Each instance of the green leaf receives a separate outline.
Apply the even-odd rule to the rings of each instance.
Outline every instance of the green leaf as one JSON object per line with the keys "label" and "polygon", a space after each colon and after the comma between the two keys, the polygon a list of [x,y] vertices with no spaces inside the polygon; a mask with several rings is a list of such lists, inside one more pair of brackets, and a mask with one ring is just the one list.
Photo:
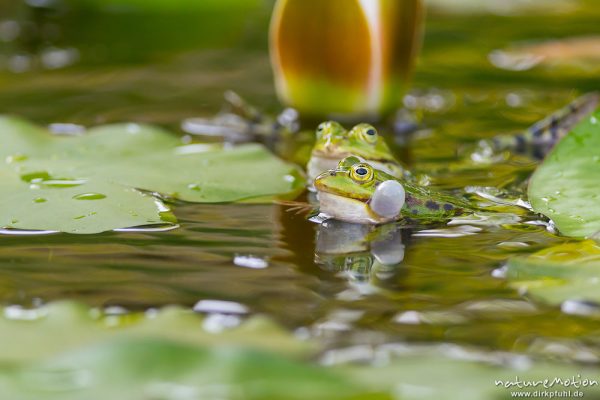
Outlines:
{"label": "green leaf", "polygon": [[[397,399],[408,400],[461,400],[508,399],[519,396],[512,396],[510,392],[561,391],[570,389],[559,384],[545,390],[542,383],[546,378],[550,383],[556,378],[574,380],[597,380],[598,369],[554,363],[535,362],[524,357],[519,359],[504,353],[505,358],[512,359],[514,364],[504,361],[504,365],[499,354],[479,352],[472,350],[444,345],[417,351],[401,356],[388,365],[365,368],[350,368],[347,372],[360,382],[367,382],[376,387],[387,387],[392,389]],[[598,385],[583,388],[581,384],[580,389],[586,397],[600,394]],[[520,388],[510,383],[517,381],[538,383],[538,387]],[[573,393],[574,388],[571,383],[570,388]],[[445,355],[454,353],[454,357]]]}
{"label": "green leaf", "polygon": [[0,225],[5,227],[44,231],[47,230],[74,233],[95,233],[120,228],[152,224],[164,224],[169,221],[168,210],[162,203],[153,197],[122,185],[100,180],[89,180],[73,187],[56,188],[40,186],[32,189],[30,184],[14,181],[14,175],[5,176],[0,170],[0,192],[5,193],[0,199]]}
{"label": "green leaf", "polygon": [[529,199],[535,211],[543,214],[552,219],[562,234],[569,236],[582,238],[592,236],[600,231],[600,209],[597,205],[600,197],[600,135],[600,110],[578,125],[560,142],[533,175],[529,185]]}
{"label": "green leaf", "polygon": [[293,400],[315,399],[320,400],[391,400],[391,396],[372,392],[347,378],[326,369],[295,361],[273,353],[242,348],[217,346],[212,347],[184,345],[170,341],[150,339],[118,339],[85,348],[81,351],[73,351],[47,361],[24,367],[0,370],[0,388],[6,398],[40,400],[50,399],[77,400],[84,398],[89,400],[120,399],[211,399],[256,400],[270,399]]}
{"label": "green leaf", "polygon": [[210,203],[265,200],[278,196],[293,196],[303,189],[304,179],[299,169],[276,158],[261,145],[248,145],[227,149],[212,145],[198,144],[184,145],[174,136],[158,128],[129,124],[98,127],[79,137],[58,137],[20,119],[0,118],[0,136],[2,140],[0,158],[5,160],[4,166],[0,166],[0,191],[10,194],[0,199],[0,227],[60,231],[74,233],[94,233],[119,228],[169,222],[174,220],[162,203],[155,198],[139,191],[154,192],[184,201]]}
{"label": "green leaf", "polygon": [[134,339],[144,337],[167,339],[193,345],[201,345],[232,344],[274,351],[290,355],[300,355],[310,353],[313,347],[307,343],[296,340],[280,327],[263,316],[254,316],[247,320],[240,327],[215,334],[203,329],[203,320],[199,315],[178,307],[167,307],[160,310],[157,314],[149,316],[142,314],[106,315],[77,303],[69,302],[55,302],[34,310],[24,310],[17,307],[4,308],[4,316],[0,317],[0,358],[2,362],[15,363],[47,358],[71,349],[85,346],[116,337]]}
{"label": "green leaf", "polygon": [[[393,399],[414,400],[459,400],[508,399],[513,391],[543,391],[543,386],[531,389],[506,388],[501,385],[516,381],[551,382],[556,378],[566,379],[596,380],[598,369],[575,366],[538,363],[519,369],[487,363],[453,359],[442,355],[420,354],[398,357],[392,363],[382,366],[340,367],[324,368],[271,353],[238,347],[184,345],[170,341],[144,338],[139,340],[116,339],[62,354],[45,361],[18,366],[0,368],[0,389],[7,398],[24,400],[117,399],[205,399],[258,400],[267,399],[290,400],[389,400]],[[587,398],[599,394],[598,386],[580,388]],[[557,385],[547,391],[564,390],[565,386]]]}
{"label": "green leaf", "polygon": [[[263,317],[251,317],[240,325],[217,333],[209,333],[202,327],[209,320],[179,308],[167,308],[152,314],[105,315],[73,303],[55,303],[33,310],[4,308],[0,322],[0,392],[3,398],[25,400],[177,399],[292,400],[351,400],[432,399],[463,400],[511,398],[510,393],[528,389],[506,388],[497,382],[552,380],[556,377],[563,379],[597,379],[599,369],[553,363],[544,363],[505,354],[488,353],[449,345],[408,347],[391,345],[380,346],[371,352],[377,363],[351,365],[335,362],[356,355],[356,348],[329,350],[323,358],[334,365],[326,367],[304,360],[313,353],[315,347],[294,337]],[[579,389],[587,397],[600,395],[598,385]],[[564,390],[563,386],[557,385],[549,390]],[[544,390],[539,387],[528,391]]]}
{"label": "green leaf", "polygon": [[581,242],[568,243],[545,249],[526,257],[515,257],[508,262],[507,277],[513,286],[537,300],[553,305],[559,305],[568,300],[573,300],[600,303],[600,247],[596,242],[590,240]]}
{"label": "green leaf", "polygon": [[[391,399],[334,371],[296,360],[300,356],[310,355],[314,347],[293,337],[263,317],[252,317],[237,327],[217,333],[209,333],[203,329],[204,318],[179,308],[166,308],[154,315],[94,316],[85,307],[71,303],[55,303],[36,310],[22,311],[22,315],[33,320],[0,319],[0,392],[5,398],[18,399],[154,399],[204,398],[209,399]],[[18,315],[16,310],[4,309],[4,315]]]}

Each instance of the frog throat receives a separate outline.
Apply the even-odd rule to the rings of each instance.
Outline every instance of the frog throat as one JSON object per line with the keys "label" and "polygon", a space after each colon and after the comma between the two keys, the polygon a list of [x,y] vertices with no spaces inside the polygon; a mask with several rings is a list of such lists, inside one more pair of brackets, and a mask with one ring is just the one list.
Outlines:
{"label": "frog throat", "polygon": [[348,222],[362,224],[381,224],[395,220],[395,218],[388,218],[380,216],[373,212],[369,206],[368,201],[351,198],[325,191],[319,191],[318,196],[320,207],[320,211],[324,216]]}

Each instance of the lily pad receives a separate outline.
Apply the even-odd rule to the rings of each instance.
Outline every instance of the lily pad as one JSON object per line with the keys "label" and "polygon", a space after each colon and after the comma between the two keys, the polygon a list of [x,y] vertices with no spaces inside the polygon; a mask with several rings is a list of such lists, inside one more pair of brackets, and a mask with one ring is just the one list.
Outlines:
{"label": "lily pad", "polygon": [[270,320],[262,316],[253,316],[237,327],[217,334],[204,328],[205,319],[191,311],[176,307],[167,307],[154,314],[148,316],[143,314],[105,315],[97,310],[92,310],[78,303],[68,302],[55,302],[33,310],[28,310],[15,306],[5,307],[0,318],[0,361],[16,363],[51,357],[74,348],[82,347],[116,337],[132,339],[146,337],[171,340],[192,345],[235,345],[273,351],[292,356],[310,354],[314,346],[296,339]]}
{"label": "lily pad", "polygon": [[[353,368],[349,371],[357,381],[367,382],[376,387],[389,387],[397,399],[410,400],[458,400],[509,399],[520,396],[516,392],[544,392],[543,381],[548,380],[547,385],[552,385],[547,391],[574,389],[572,381],[579,377],[579,381],[575,382],[584,396],[598,396],[600,392],[597,380],[598,372],[597,368],[585,368],[563,364],[539,362],[509,354],[487,353],[446,345],[431,348],[396,357],[396,361],[384,366],[373,366],[369,368]],[[555,378],[564,381],[571,380],[565,385],[551,383]],[[597,382],[593,384],[582,384],[585,379]],[[533,393],[527,394],[523,393],[523,397],[534,397]]]}
{"label": "lily pad", "polygon": [[47,361],[17,368],[0,370],[0,390],[9,398],[28,400],[58,399],[62,400],[97,399],[212,399],[255,400],[270,399],[293,400],[315,399],[320,400],[391,400],[392,396],[381,393],[374,393],[346,377],[316,366],[295,361],[273,353],[243,348],[192,346],[169,341],[152,339],[118,339],[85,348],[81,351],[73,351]]}
{"label": "lily pad", "polygon": [[550,14],[559,13],[571,6],[568,0],[548,0],[544,2],[539,2],[528,0],[506,0],[501,2],[492,0],[427,0],[427,3],[433,10],[446,12],[454,14],[488,14],[486,13],[506,15],[515,14],[526,12],[533,12],[545,14]]}
{"label": "lily pad", "polygon": [[179,308],[168,308],[151,315],[138,314],[107,316],[75,303],[54,303],[32,311],[5,307],[0,323],[0,391],[5,398],[18,399],[152,399],[268,399],[391,399],[389,395],[377,394],[367,386],[362,386],[337,372],[297,360],[312,353],[313,345],[298,340],[264,317],[258,316],[251,317],[239,326],[213,334],[203,328],[208,319]]}
{"label": "lily pad", "polygon": [[158,128],[133,124],[114,125],[95,128],[78,137],[61,137],[52,135],[45,130],[20,119],[0,117],[0,160],[6,160],[0,167],[0,192],[7,194],[0,199],[0,227],[10,228],[61,231],[73,233],[95,233],[113,229],[175,221],[167,208],[147,191],[190,202],[213,203],[266,200],[278,196],[292,196],[302,190],[304,179],[299,169],[278,159],[260,145],[248,145],[227,149],[218,146],[201,144],[183,145],[178,138]]}
{"label": "lily pad", "polygon": [[600,198],[600,133],[600,110],[577,125],[564,139],[563,138],[532,176],[529,186],[529,199],[534,210],[545,215],[554,221],[561,233],[565,235],[579,238],[590,237],[600,231],[600,208],[597,203]]}
{"label": "lily pad", "polygon": [[5,227],[44,231],[60,231],[74,233],[95,233],[114,229],[153,224],[163,224],[176,221],[164,204],[155,198],[134,189],[117,184],[100,180],[81,180],[73,186],[68,186],[72,181],[65,187],[58,189],[49,186],[32,184],[16,181],[14,175],[3,176],[5,171],[0,170],[0,191],[5,194],[0,198],[0,225]]}
{"label": "lily pad", "polygon": [[[348,355],[356,355],[356,348],[331,350],[323,355],[324,366],[306,360],[316,347],[298,340],[262,316],[251,317],[237,327],[212,334],[202,328],[211,317],[202,317],[180,308],[169,308],[149,314],[106,315],[74,303],[56,303],[32,310],[4,307],[0,321],[0,392],[4,398],[28,400],[123,399],[223,399],[242,400],[275,399],[288,400],[311,399],[323,400],[462,399],[511,398],[511,392],[542,390],[543,379],[578,379],[579,389],[586,397],[599,395],[598,384],[582,386],[584,380],[597,380],[598,369],[552,363],[537,362],[521,356],[486,352],[449,345],[428,346],[384,345],[371,352],[374,363],[347,364]],[[530,381],[538,386],[519,389],[516,384]],[[553,389],[562,390],[565,385],[553,384]]]}
{"label": "lily pad", "polygon": [[493,64],[500,68],[511,70],[526,70],[541,65],[549,67],[573,67],[584,71],[589,70],[597,71],[598,60],[600,60],[600,38],[597,36],[581,36],[579,37],[569,37],[558,40],[554,40],[521,44],[507,50],[497,50],[490,54],[490,60]]}
{"label": "lily pad", "polygon": [[594,241],[589,240],[581,242],[568,243],[546,249],[525,257],[516,257],[508,262],[507,277],[513,286],[537,300],[553,305],[560,305],[567,301],[574,301],[583,304],[592,302],[600,305],[600,246]]}

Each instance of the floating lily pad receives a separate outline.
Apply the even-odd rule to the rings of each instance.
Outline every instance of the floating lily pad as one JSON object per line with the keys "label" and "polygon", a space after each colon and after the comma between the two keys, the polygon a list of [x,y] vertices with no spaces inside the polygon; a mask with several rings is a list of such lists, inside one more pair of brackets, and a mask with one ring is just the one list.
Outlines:
{"label": "floating lily pad", "polygon": [[589,240],[582,242],[568,243],[546,249],[526,257],[517,257],[509,261],[507,273],[507,277],[513,286],[529,295],[535,299],[553,305],[560,305],[570,300],[582,303],[587,303],[591,302],[600,304],[600,246],[594,241]]}
{"label": "floating lily pad", "polygon": [[10,370],[0,370],[0,389],[9,398],[28,400],[58,399],[62,400],[97,399],[211,399],[256,400],[268,399],[297,400],[311,399],[322,400],[391,400],[392,396],[381,393],[374,393],[346,377],[320,367],[298,362],[273,353],[242,348],[192,346],[164,340],[148,339],[133,340],[125,339],[101,343],[79,351],[70,352],[45,362]]}
{"label": "floating lily pad", "polygon": [[529,185],[529,199],[534,210],[545,215],[553,220],[562,234],[574,237],[589,237],[600,232],[600,208],[598,204],[600,197],[600,133],[600,110],[578,125],[563,139],[559,143],[533,175]]}
{"label": "floating lily pad", "polygon": [[48,399],[197,399],[391,399],[389,395],[378,394],[340,374],[297,359],[311,354],[313,346],[298,340],[264,317],[251,317],[239,326],[214,334],[202,328],[207,319],[179,308],[166,308],[152,316],[138,315],[105,316],[74,303],[56,303],[34,310],[3,309],[5,317],[0,317],[0,390],[4,398],[41,400]]}
{"label": "floating lily pad", "polygon": [[530,43],[518,45],[508,50],[497,50],[490,54],[490,61],[499,68],[518,71],[531,69],[539,65],[550,67],[570,67],[584,71],[588,70],[597,71],[598,61],[600,58],[600,37],[596,36],[581,36],[579,37],[571,37],[558,40],[554,40]]}
{"label": "floating lily pad", "polygon": [[0,321],[0,346],[0,361],[14,363],[47,358],[66,351],[117,337],[134,339],[146,337],[172,340],[193,345],[223,345],[230,344],[272,351],[294,356],[312,353],[313,346],[296,339],[270,320],[261,316],[253,316],[234,329],[216,334],[204,328],[204,319],[191,311],[176,307],[167,307],[150,317],[143,314],[115,315],[106,315],[90,309],[78,303],[68,302],[55,302],[34,310],[25,310],[15,306],[4,308]]}
{"label": "floating lily pad", "polygon": [[[547,391],[573,389],[573,380],[579,376],[578,387],[585,396],[598,396],[600,392],[598,385],[588,383],[597,379],[598,369],[561,364],[538,362],[522,357],[517,357],[504,354],[504,358],[498,353],[486,353],[465,349],[454,348],[450,346],[439,346],[428,350],[415,351],[406,355],[398,356],[396,360],[385,366],[376,366],[350,369],[357,381],[367,382],[376,387],[380,386],[393,388],[396,399],[411,400],[458,400],[509,399],[517,397],[510,392],[537,392],[544,391],[543,384],[545,378],[551,382],[555,378],[565,381],[570,380],[567,386],[555,384]],[[529,386],[524,386],[524,382],[530,382]],[[584,385],[586,378],[588,382]]]}
{"label": "floating lily pad", "polygon": [[528,0],[506,0],[501,2],[492,0],[427,0],[427,3],[433,10],[459,14],[486,14],[488,13],[506,15],[507,14],[516,14],[528,11],[530,12],[534,11],[539,14],[549,14],[558,13],[573,5],[567,0],[548,0],[543,2],[539,2]]}
{"label": "floating lily pad", "polygon": [[[579,379],[579,389],[586,397],[599,395],[599,386],[584,386],[583,381],[597,379],[598,369],[537,362],[518,356],[485,352],[448,345],[407,347],[386,345],[371,352],[375,364],[348,365],[343,360],[356,353],[356,348],[332,350],[323,355],[327,367],[306,360],[315,347],[298,340],[263,317],[251,317],[237,326],[212,335],[203,328],[208,319],[179,308],[168,308],[150,315],[132,314],[109,316],[73,303],[55,303],[33,310],[4,308],[0,320],[0,392],[5,398],[26,400],[115,399],[222,399],[243,400],[274,399],[288,400],[311,399],[321,400],[461,399],[511,398],[510,393],[519,390],[516,382],[541,382],[545,379]],[[531,387],[522,390],[535,391],[543,388]],[[564,386],[556,383],[554,389],[563,390]]]}
{"label": "floating lily pad", "polygon": [[175,221],[166,208],[157,198],[142,192],[156,192],[169,197],[192,202],[214,203],[271,199],[276,196],[292,196],[304,186],[304,180],[298,168],[279,160],[260,145],[247,145],[225,150],[218,146],[199,144],[183,145],[178,138],[158,128],[129,124],[105,126],[92,129],[84,135],[76,137],[57,137],[28,122],[13,118],[0,118],[0,160],[6,160],[0,168],[0,191],[6,194],[0,200],[0,227],[60,231],[74,233],[94,233],[113,229]]}
{"label": "floating lily pad", "polygon": [[153,224],[163,224],[176,221],[165,205],[155,198],[123,185],[97,180],[61,181],[66,186],[58,189],[49,185],[39,185],[16,181],[11,173],[6,177],[0,169],[0,177],[5,178],[0,181],[0,191],[4,194],[0,199],[0,225],[5,227],[44,231],[48,230],[75,233],[95,233],[120,228]]}

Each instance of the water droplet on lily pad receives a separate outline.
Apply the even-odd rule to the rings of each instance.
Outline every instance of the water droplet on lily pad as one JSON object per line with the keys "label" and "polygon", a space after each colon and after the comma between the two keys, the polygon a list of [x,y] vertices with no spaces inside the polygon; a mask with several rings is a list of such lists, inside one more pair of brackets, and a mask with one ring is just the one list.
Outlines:
{"label": "water droplet on lily pad", "polygon": [[155,232],[165,232],[173,230],[179,228],[179,224],[169,223],[163,224],[157,224],[141,226],[137,227],[125,228],[119,228],[113,230],[116,232],[138,232],[142,233]]}
{"label": "water droplet on lily pad", "polygon": [[86,130],[85,126],[69,123],[51,123],[48,127],[51,133],[56,135],[69,136],[79,136],[84,134]]}
{"label": "water droplet on lily pad", "polygon": [[84,179],[51,179],[49,180],[45,180],[42,182],[44,186],[56,188],[68,188],[82,185],[88,182]]}
{"label": "water droplet on lily pad", "polygon": [[45,203],[47,200],[44,198],[40,197],[33,199],[34,203]]}
{"label": "water droplet on lily pad", "polygon": [[27,230],[11,228],[7,228],[5,229],[0,229],[0,235],[24,236],[33,236],[53,234],[58,233],[58,231],[42,230]]}
{"label": "water droplet on lily pad", "polygon": [[194,183],[187,185],[188,189],[195,191],[201,191],[201,189],[200,185]]}
{"label": "water droplet on lily pad", "polygon": [[16,154],[7,156],[5,161],[6,161],[7,164],[11,164],[17,162],[19,162],[27,160],[28,157],[27,156],[23,154],[18,153]]}
{"label": "water droplet on lily pad", "polygon": [[107,197],[103,194],[97,193],[82,193],[84,194],[80,194],[73,196],[73,199],[78,200],[99,200],[104,199]]}
{"label": "water droplet on lily pad", "polygon": [[20,176],[23,181],[31,183],[35,183],[40,182],[51,179],[50,175],[45,171],[36,171],[34,172],[23,174]]}
{"label": "water droplet on lily pad", "polygon": [[286,175],[285,174],[284,179],[285,181],[290,183],[294,183],[296,181],[296,177],[292,175],[288,175],[290,174]]}

